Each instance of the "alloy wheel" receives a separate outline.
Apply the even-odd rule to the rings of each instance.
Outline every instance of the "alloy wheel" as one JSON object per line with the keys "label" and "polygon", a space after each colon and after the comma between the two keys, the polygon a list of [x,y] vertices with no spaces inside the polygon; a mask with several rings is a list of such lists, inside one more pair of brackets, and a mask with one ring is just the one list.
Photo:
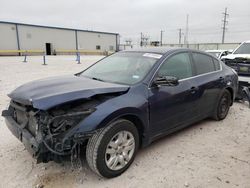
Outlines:
{"label": "alloy wheel", "polygon": [[109,142],[106,149],[105,156],[105,162],[107,167],[112,170],[119,170],[125,167],[129,162],[133,156],[133,155],[135,151],[135,139],[132,133],[131,133],[127,131],[121,131],[112,137],[112,138]]}

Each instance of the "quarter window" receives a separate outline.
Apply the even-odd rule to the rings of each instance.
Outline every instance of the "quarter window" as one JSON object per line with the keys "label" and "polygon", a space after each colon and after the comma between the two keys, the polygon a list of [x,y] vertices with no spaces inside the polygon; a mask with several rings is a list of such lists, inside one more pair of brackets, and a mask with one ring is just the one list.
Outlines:
{"label": "quarter window", "polygon": [[192,70],[191,63],[189,55],[189,53],[180,53],[178,54],[173,56],[166,60],[161,67],[158,73],[158,76],[173,76],[179,78],[177,79],[182,79],[187,78],[192,76]]}
{"label": "quarter window", "polygon": [[213,59],[216,72],[218,70],[220,70],[220,63],[217,59]]}
{"label": "quarter window", "polygon": [[216,70],[214,64],[212,57],[199,53],[193,53],[194,64],[195,64],[197,74],[200,75],[198,74],[203,74],[211,72]]}

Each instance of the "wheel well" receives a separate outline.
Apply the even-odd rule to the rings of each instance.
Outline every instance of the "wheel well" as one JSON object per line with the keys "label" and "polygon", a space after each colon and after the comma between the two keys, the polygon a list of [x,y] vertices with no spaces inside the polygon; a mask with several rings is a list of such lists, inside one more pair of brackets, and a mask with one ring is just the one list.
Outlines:
{"label": "wheel well", "polygon": [[225,89],[228,90],[230,92],[231,96],[231,106],[233,103],[234,97],[234,93],[232,88],[228,87]]}
{"label": "wheel well", "polygon": [[136,127],[137,128],[140,140],[140,145],[142,144],[142,140],[143,136],[144,127],[142,122],[137,116],[133,115],[127,115],[120,117],[120,118],[128,120],[132,122]]}

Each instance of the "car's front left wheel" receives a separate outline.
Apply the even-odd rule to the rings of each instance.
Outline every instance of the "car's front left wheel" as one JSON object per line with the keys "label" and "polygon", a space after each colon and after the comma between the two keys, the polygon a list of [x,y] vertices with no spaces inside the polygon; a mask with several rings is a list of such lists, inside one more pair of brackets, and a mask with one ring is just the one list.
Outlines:
{"label": "car's front left wheel", "polygon": [[116,177],[123,173],[130,166],[133,161],[139,146],[139,135],[136,126],[130,121],[124,119],[120,119],[113,122],[103,129],[98,132],[92,136],[88,142],[86,153],[86,158],[90,168],[96,173],[101,176],[108,178]]}

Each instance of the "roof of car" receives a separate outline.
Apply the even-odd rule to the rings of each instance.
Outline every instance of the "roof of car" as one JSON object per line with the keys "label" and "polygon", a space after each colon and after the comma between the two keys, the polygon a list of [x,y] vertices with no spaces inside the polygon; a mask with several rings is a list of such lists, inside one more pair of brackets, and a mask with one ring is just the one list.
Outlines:
{"label": "roof of car", "polygon": [[180,48],[168,47],[146,47],[142,48],[138,48],[127,50],[123,50],[126,52],[142,52],[155,53],[164,54],[170,51],[181,49],[185,49],[184,48]]}
{"label": "roof of car", "polygon": [[204,52],[222,52],[227,51],[229,50],[207,50]]}

